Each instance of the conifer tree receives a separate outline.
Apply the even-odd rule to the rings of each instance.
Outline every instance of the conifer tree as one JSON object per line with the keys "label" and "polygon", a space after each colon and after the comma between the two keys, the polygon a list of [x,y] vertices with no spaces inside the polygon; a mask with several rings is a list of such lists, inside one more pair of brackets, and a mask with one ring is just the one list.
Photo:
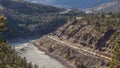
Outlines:
{"label": "conifer tree", "polygon": [[111,60],[110,68],[120,68],[120,39],[115,46],[114,45],[113,51],[112,62]]}

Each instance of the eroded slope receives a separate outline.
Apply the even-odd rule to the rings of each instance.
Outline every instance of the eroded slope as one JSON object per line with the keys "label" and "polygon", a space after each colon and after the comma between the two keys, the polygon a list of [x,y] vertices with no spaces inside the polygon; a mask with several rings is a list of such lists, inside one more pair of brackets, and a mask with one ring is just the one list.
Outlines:
{"label": "eroded slope", "polygon": [[109,66],[109,61],[111,60],[112,50],[113,47],[117,40],[120,39],[119,37],[120,35],[120,30],[119,16],[113,15],[104,15],[98,14],[100,15],[89,15],[80,17],[76,17],[72,19],[68,20],[68,22],[66,24],[59,28],[54,32],[48,35],[43,37],[35,43],[39,46],[42,47],[46,50],[52,54],[53,54],[62,58],[66,61],[67,61],[73,65],[78,68],[81,68],[78,66],[84,66],[90,68],[96,67],[99,68],[105,66]]}

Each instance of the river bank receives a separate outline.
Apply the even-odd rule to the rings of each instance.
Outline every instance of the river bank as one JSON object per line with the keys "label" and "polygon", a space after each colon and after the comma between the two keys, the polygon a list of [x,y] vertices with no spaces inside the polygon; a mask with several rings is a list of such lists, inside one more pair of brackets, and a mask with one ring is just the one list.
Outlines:
{"label": "river bank", "polygon": [[[25,51],[27,51],[28,49],[31,50],[30,52],[32,53],[31,51],[33,51],[32,48],[36,49],[36,48],[38,49],[37,51],[36,50],[33,52],[34,53],[38,52],[38,50],[41,52],[41,51],[45,53],[45,55],[48,55],[50,57],[58,61],[59,62],[63,65],[63,67],[59,67],[59,65],[56,64],[57,67],[53,67],[53,68],[75,68],[74,66],[70,65],[70,63],[67,62],[66,61],[58,56],[54,55],[54,54],[50,53],[47,50],[41,47],[40,47],[38,45],[35,44],[36,41],[39,39],[38,37],[37,38],[36,37],[35,38],[33,37],[33,38],[21,39],[21,38],[16,40],[14,39],[15,40],[9,41],[11,46],[14,46],[17,51],[17,53],[19,53],[20,56],[22,55],[22,57],[26,57],[27,60],[28,60],[28,62],[31,62],[33,61],[36,62],[37,60],[35,61],[35,60],[31,60],[29,56],[31,56],[31,54],[25,55],[23,53],[22,54],[20,50],[22,50],[22,52],[24,52],[25,54],[27,53]],[[34,55],[32,55],[33,57],[32,58],[34,59]],[[37,62],[38,65],[41,63]],[[49,67],[45,67],[45,68],[49,68]],[[36,63],[33,63],[33,64],[36,64]],[[28,45],[27,43],[29,43]],[[28,46],[30,47],[28,48]],[[55,63],[53,62],[53,64]],[[33,45],[33,46],[30,45]],[[40,53],[40,54],[42,54]],[[38,56],[38,55],[36,54]],[[34,47],[33,47],[34,46]],[[27,49],[27,50],[26,49]],[[36,58],[36,57],[35,57]],[[38,58],[38,57],[37,57]],[[27,58],[28,58],[28,59]],[[38,59],[39,60],[39,59]],[[64,67],[65,66],[65,67]]]}
{"label": "river bank", "polygon": [[24,57],[22,58],[26,57],[27,62],[32,62],[32,64],[36,64],[39,65],[39,68],[69,68],[65,66],[60,62],[54,58],[48,55],[43,51],[38,49],[37,47],[33,45],[33,42],[37,41],[35,40],[30,40],[32,41],[22,43],[20,42],[14,44],[14,47],[19,56]]}
{"label": "river bank", "polygon": [[41,51],[45,52],[45,54],[50,56],[51,57],[55,59],[64,65],[65,67],[70,68],[77,68],[73,65],[72,65],[64,60],[64,59],[60,57],[49,52],[47,51],[49,50],[44,49],[46,48],[41,47],[35,43],[32,44],[39,49]]}

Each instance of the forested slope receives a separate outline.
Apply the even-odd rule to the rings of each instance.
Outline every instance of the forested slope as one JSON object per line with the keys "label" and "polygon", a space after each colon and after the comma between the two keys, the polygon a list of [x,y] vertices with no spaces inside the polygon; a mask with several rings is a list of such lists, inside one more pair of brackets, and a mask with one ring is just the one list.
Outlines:
{"label": "forested slope", "polygon": [[[20,56],[18,56],[14,49],[10,46],[9,46],[5,40],[3,39],[2,35],[3,31],[7,30],[6,27],[7,29],[6,25],[6,21],[7,23],[6,17],[3,15],[2,14],[0,11],[0,68],[38,68],[38,66],[36,65],[32,65],[31,61],[30,63],[27,62],[25,58],[20,58]],[[0,10],[1,12],[2,8],[0,5]]]}
{"label": "forested slope", "polygon": [[66,17],[63,15],[58,15],[56,14],[62,11],[64,11],[64,9],[56,8],[57,7],[48,6],[40,4],[36,4],[23,1],[17,0],[0,0],[0,5],[2,5],[4,9],[3,8],[3,12],[6,16],[8,21],[7,27],[8,25],[8,30],[4,33],[2,34],[6,37],[4,38],[10,39],[14,38],[23,37],[34,35],[34,36],[37,35],[42,35],[50,32],[55,30],[56,28],[60,26],[66,22]]}
{"label": "forested slope", "polygon": [[18,53],[15,52],[15,50],[13,50],[13,48],[7,44],[6,43],[3,39],[0,38],[0,68],[38,68],[38,66],[36,65],[32,65],[31,61],[29,64],[26,59],[27,58],[22,58],[16,54]]}

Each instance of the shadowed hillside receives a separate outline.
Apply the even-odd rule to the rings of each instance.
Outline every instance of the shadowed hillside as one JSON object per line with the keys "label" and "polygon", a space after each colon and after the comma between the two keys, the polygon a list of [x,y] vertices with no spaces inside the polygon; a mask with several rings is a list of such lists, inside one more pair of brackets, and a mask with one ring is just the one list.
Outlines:
{"label": "shadowed hillside", "polygon": [[7,27],[8,25],[8,29],[4,34],[5,38],[8,39],[23,37],[32,36],[32,35],[36,36],[34,35],[40,35],[38,36],[45,34],[49,33],[49,32],[53,31],[58,27],[62,25],[66,22],[66,17],[63,15],[58,15],[55,13],[59,13],[66,10],[50,6],[47,6],[39,4],[35,4],[23,1],[11,0],[0,0],[0,3],[3,7],[4,8],[3,12],[6,16],[8,21]]}

